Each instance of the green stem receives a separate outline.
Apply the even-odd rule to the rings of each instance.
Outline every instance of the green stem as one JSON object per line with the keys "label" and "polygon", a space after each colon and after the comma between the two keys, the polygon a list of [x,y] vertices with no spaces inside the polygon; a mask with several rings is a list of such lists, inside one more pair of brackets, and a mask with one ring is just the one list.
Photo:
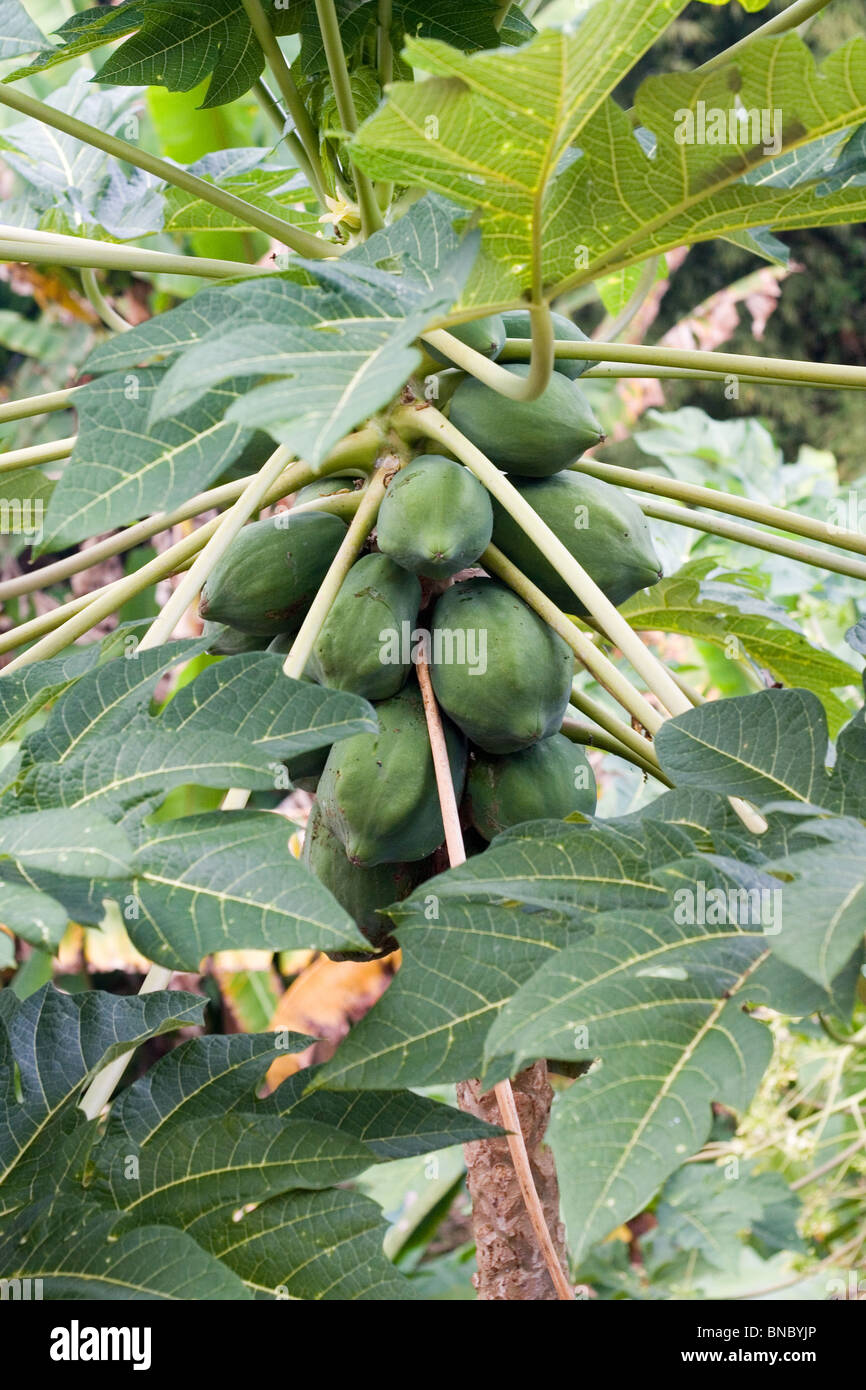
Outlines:
{"label": "green stem", "polygon": [[[380,86],[384,92],[393,80],[394,62],[391,38],[391,29],[393,18],[393,0],[378,0],[377,63]],[[374,184],[379,205],[383,212],[387,211],[393,199],[394,185],[392,181],[381,181]]]}
{"label": "green stem", "polygon": [[641,758],[633,751],[608,732],[585,725],[574,719],[566,718],[563,722],[560,732],[575,743],[609,752],[627,761],[638,768],[646,775],[652,776],[666,785],[671,785],[659,770]]}
{"label": "green stem", "polygon": [[262,79],[256,79],[253,89],[262,108],[274,124],[295,159],[297,166],[306,177],[311,187],[316,192],[320,205],[324,210],[326,205],[318,191],[314,174],[303,145],[295,131],[288,129],[290,119],[266,84]]}
{"label": "green stem", "polygon": [[115,332],[126,332],[132,327],[113,307],[105,297],[100,287],[93,268],[83,268],[81,272],[82,285],[87,299],[102,321],[108,328]]}
{"label": "green stem", "polygon": [[644,763],[653,768],[657,774],[661,774],[661,767],[652,743],[606,707],[602,702],[597,700],[584,691],[574,682],[572,686],[571,703],[640,759]]}
{"label": "green stem", "polygon": [[[803,385],[835,385],[866,388],[866,367],[846,365],[815,363],[737,354],[680,349],[667,346],[650,346],[592,341],[579,343],[556,340],[553,345],[556,358],[618,362],[652,366],[690,368],[739,377],[745,374],[760,380],[790,381]],[[526,340],[507,338],[499,362],[525,361],[529,352]]]}
{"label": "green stem", "polygon": [[6,452],[0,455],[0,474],[19,470],[67,458],[71,455],[77,436],[72,436],[58,440]]}
{"label": "green stem", "polygon": [[303,169],[316,193],[321,206],[325,208],[325,181],[318,148],[318,140],[312,122],[293,78],[288,64],[260,0],[241,0],[252,28],[287,107],[297,135],[297,143],[304,158]]}
{"label": "green stem", "polygon": [[274,273],[265,268],[244,263],[178,255],[100,243],[97,250],[90,249],[83,239],[71,237],[62,242],[47,243],[27,238],[0,240],[0,261],[105,269],[123,269],[131,272],[176,274],[214,278],[258,277]]}
{"label": "green stem", "polygon": [[[102,596],[115,594],[109,613],[154,583],[188,568],[194,555],[202,548],[221,518],[211,520],[157,558],[167,561],[163,568],[151,570],[145,581],[135,590],[124,589],[117,597],[117,586],[127,583],[125,579],[103,586],[19,625],[0,636],[0,655],[13,650],[49,633],[58,632],[68,619],[82,612]],[[357,506],[357,492],[340,496],[321,497],[292,510],[300,512],[316,510],[332,512],[349,522]],[[267,505],[321,475],[310,470],[283,483],[282,478],[270,490],[264,501]],[[85,632],[102,618],[94,618],[83,628]],[[70,643],[64,640],[61,649]],[[145,573],[142,568],[135,574]],[[41,586],[31,585],[31,590]]]}
{"label": "green stem", "polygon": [[[49,633],[4,667],[0,675],[5,676],[24,666],[59,653],[152,584],[178,571],[184,562],[192,558],[216,528],[219,519],[213,519],[132,574],[99,589],[86,596],[86,602],[75,600],[30,623],[26,623],[0,637],[0,653],[19,646],[34,636],[37,625],[53,619]],[[56,621],[62,614],[63,622]]]}
{"label": "green stem", "polygon": [[530,305],[532,336],[528,345],[524,340],[524,349],[529,351],[529,371],[526,377],[515,376],[501,366],[462,342],[446,330],[434,330],[422,335],[422,341],[437,349],[451,361],[503,396],[516,401],[534,401],[547,389],[555,365],[553,327],[550,311],[545,302]]}
{"label": "green stem", "polygon": [[[334,0],[316,0],[316,11],[341,124],[346,133],[351,136],[357,131],[358,124],[351,84],[340,34]],[[372,182],[366,174],[353,164],[353,171],[363,233],[365,239],[384,225],[382,212],[378,204]]]}
{"label": "green stem", "polygon": [[287,655],[283,668],[286,675],[299,680],[302,676],[317,638],[347,574],[355,562],[375,523],[387,483],[394,470],[381,465],[370,478],[348,530]]}
{"label": "green stem", "polygon": [[140,649],[158,646],[169,640],[174,629],[203,586],[212,570],[222,557],[251,515],[260,508],[269,489],[282,475],[291,461],[291,452],[280,445],[248,483],[232,507],[219,518],[218,524],[190,568],[173,592],[170,599],[148,629],[139,645]]}
{"label": "green stem", "polygon": [[[110,586],[105,585],[22,623],[0,635],[0,655],[13,650],[60,628],[67,620],[87,607],[98,597],[106,592]],[[8,666],[0,670],[0,678],[9,669]]]}
{"label": "green stem", "polygon": [[[156,514],[139,522],[83,551],[79,551],[29,574],[0,583],[0,601],[47,587],[76,573],[86,570],[108,558],[128,550],[184,521],[237,500],[254,475],[244,477],[197,494],[172,512]],[[368,471],[381,444],[381,430],[367,427],[347,437],[337,445],[323,465],[317,470],[308,467],[306,477],[298,471],[303,465],[295,464],[275,484],[268,494],[267,504],[318,478],[347,470]]]}
{"label": "green stem", "polygon": [[599,684],[609,692],[627,712],[653,735],[661,726],[663,719],[603,651],[583,632],[531,581],[495,546],[489,545],[479,561],[487,571],[511,587],[550,626],[565,640],[581,663]]}
{"label": "green stem", "polygon": [[614,642],[667,710],[673,714],[683,713],[691,706],[667,671],[631,628],[603,592],[503,473],[459,431],[431,406],[416,407],[403,406],[393,416],[394,425],[441,442],[467,466],[516,521],[527,536],[543,553],[586,610],[595,617],[609,639]]}
{"label": "green stem", "polygon": [[115,136],[106,133],[5,83],[0,83],[0,103],[35,119],[44,125],[61,131],[116,158],[142,169],[261,230],[304,257],[325,258],[339,254],[339,248],[303,231],[231,193]]}
{"label": "green stem", "polygon": [[[35,635],[33,626],[53,620],[50,633],[6,666],[1,674],[6,674],[34,661],[57,654],[132,598],[160,580],[176,573],[190,561],[212,536],[223,520],[221,516],[212,519],[131,574],[86,596],[86,606],[78,600],[0,636],[0,653],[18,647]],[[304,484],[317,474],[305,464],[296,464],[275,482],[263,500],[265,504]],[[57,619],[61,614],[70,616],[58,624]]]}
{"label": "green stem", "polygon": [[784,530],[861,554],[866,555],[866,536],[786,509],[661,475],[613,465],[590,458],[582,458],[571,465],[571,469],[620,486],[706,507]]}
{"label": "green stem", "polygon": [[67,409],[72,405],[76,394],[84,388],[77,386],[0,404],[0,424],[31,417],[43,413],[51,413]]}
{"label": "green stem", "polygon": [[797,542],[774,536],[757,528],[726,520],[664,502],[640,503],[645,516],[666,521],[737,542],[832,572],[859,579],[866,579],[866,562],[852,559]]}
{"label": "green stem", "polygon": [[755,30],[700,66],[696,71],[707,71],[726,65],[738,56],[742,50],[758,39],[789,31],[798,26],[827,7],[831,0],[796,0],[796,2],[780,13],[776,15]]}

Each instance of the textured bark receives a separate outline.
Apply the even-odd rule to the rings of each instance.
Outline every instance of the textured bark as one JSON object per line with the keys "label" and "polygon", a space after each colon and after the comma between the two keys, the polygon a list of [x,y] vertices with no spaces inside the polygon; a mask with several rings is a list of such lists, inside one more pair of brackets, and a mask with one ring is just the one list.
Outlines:
{"label": "textured bark", "polygon": [[[503,1301],[556,1301],[557,1295],[529,1218],[511,1159],[506,1138],[464,1145],[467,1166],[478,1271],[473,1279],[480,1300]],[[542,1145],[553,1100],[545,1063],[540,1060],[511,1081],[535,1183],[561,1267],[566,1270],[564,1230],[559,1218],[559,1190],[552,1152]],[[458,1084],[458,1102],[462,1110],[494,1124],[502,1124],[494,1091],[482,1093],[476,1080]]]}

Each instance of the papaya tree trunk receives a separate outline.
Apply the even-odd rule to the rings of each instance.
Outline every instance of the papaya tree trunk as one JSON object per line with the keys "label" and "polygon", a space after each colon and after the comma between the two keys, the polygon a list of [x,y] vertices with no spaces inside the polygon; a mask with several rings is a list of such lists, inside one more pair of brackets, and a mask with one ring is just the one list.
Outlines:
{"label": "papaya tree trunk", "polygon": [[[464,1145],[476,1246],[477,1272],[472,1279],[481,1301],[555,1301],[559,1298],[534,1231],[511,1158],[507,1139],[494,1139]],[[553,1155],[543,1144],[553,1098],[545,1061],[536,1062],[511,1081],[534,1181],[561,1268],[566,1271],[565,1231],[559,1217],[559,1190]],[[459,1108],[492,1124],[503,1125],[494,1091],[483,1092],[477,1079],[458,1083],[457,1093]]]}

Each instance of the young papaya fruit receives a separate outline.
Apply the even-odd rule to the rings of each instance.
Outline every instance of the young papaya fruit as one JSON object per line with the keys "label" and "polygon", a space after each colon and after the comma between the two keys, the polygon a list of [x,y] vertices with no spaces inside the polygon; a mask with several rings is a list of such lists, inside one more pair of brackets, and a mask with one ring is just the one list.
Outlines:
{"label": "young papaya fruit", "polygon": [[[333,745],[318,786],[318,802],[324,822],[342,844],[351,862],[368,867],[386,863],[415,862],[427,857],[445,840],[432,757],[420,692],[414,684],[376,707],[380,725],[380,732],[354,735]],[[462,792],[466,768],[466,748],[461,734],[445,719],[444,724],[452,776],[458,798]]]}
{"label": "young papaya fruit", "polygon": [[[506,334],[502,316],[497,314],[476,319],[449,329],[449,333],[459,341],[490,359],[495,360],[501,352],[505,342]],[[444,353],[426,344],[426,349],[435,360],[447,366],[454,365]]]}
{"label": "young papaya fruit", "polygon": [[[542,480],[529,480],[516,484],[519,492],[613,603],[618,605],[642,588],[655,584],[661,578],[661,566],[645,516],[637,503],[618,488],[584,474],[567,471]],[[563,610],[582,617],[586,611],[563,579],[505,509],[495,503],[493,541],[520,570]]]}
{"label": "young papaya fruit", "polygon": [[560,733],[555,733],[530,747],[509,755],[492,757],[481,753],[476,755],[469,768],[466,797],[472,824],[488,840],[511,826],[536,819],[562,819],[576,811],[592,815],[596,806],[596,786],[593,772],[582,748]]}
{"label": "young papaya fruit", "polygon": [[411,670],[411,659],[400,665],[388,659],[388,639],[393,633],[402,637],[406,623],[410,632],[414,629],[421,600],[420,582],[385,554],[368,554],[357,561],[350,569],[316,641],[305,674],[323,685],[354,693],[370,700],[384,700],[396,695],[405,683]]}
{"label": "young papaya fruit", "polygon": [[[528,310],[514,310],[503,314],[506,338],[531,339],[531,316]],[[587,342],[591,340],[572,320],[560,314],[552,312],[551,317],[553,323],[555,339],[572,342]],[[597,364],[591,360],[558,358],[555,371],[575,381],[590,367]]]}
{"label": "young papaya fruit", "polygon": [[444,579],[475,563],[490,542],[493,523],[492,506],[488,492],[469,470],[455,461],[436,455],[422,455],[414,459],[397,473],[391,482],[380,507],[377,524],[377,539],[380,550],[406,570],[435,579]]}
{"label": "young papaya fruit", "polygon": [[268,638],[266,634],[246,632],[219,623],[207,621],[203,624],[202,637],[209,638],[208,655],[233,655],[265,649],[268,644]]}
{"label": "young papaya fruit", "polygon": [[390,936],[394,924],[380,910],[405,898],[431,872],[427,860],[408,863],[385,863],[370,867],[353,864],[347,857],[343,844],[330,830],[322,817],[319,807],[314,805],[307,824],[304,840],[303,861],[308,870],[325,886],[354,920],[373,948],[373,952],[351,951],[327,953],[333,960],[369,960],[397,949],[397,942]]}
{"label": "young papaya fruit", "polygon": [[299,505],[343,492],[353,492],[355,479],[352,475],[340,474],[333,474],[316,480],[304,486],[297,494],[294,505]]}
{"label": "young papaya fruit", "polygon": [[286,512],[244,526],[215,567],[203,588],[199,611],[201,617],[228,624],[243,631],[270,635],[297,630],[346,533],[345,523],[333,514],[312,512],[293,516]]}
{"label": "young papaya fruit", "polygon": [[[451,401],[450,421],[497,466],[508,472],[530,477],[546,477],[562,469],[604,438],[603,431],[579,385],[554,371],[546,389],[535,401],[527,402],[510,400],[473,377],[468,377],[457,389]],[[529,371],[528,363],[505,367],[510,374],[525,377]]]}
{"label": "young papaya fruit", "polygon": [[448,588],[435,605],[431,634],[431,676],[436,696],[443,710],[474,744],[489,753],[510,753],[525,748],[559,730],[569,701],[574,665],[574,657],[568,645],[511,590],[494,580],[478,578],[460,582]]}

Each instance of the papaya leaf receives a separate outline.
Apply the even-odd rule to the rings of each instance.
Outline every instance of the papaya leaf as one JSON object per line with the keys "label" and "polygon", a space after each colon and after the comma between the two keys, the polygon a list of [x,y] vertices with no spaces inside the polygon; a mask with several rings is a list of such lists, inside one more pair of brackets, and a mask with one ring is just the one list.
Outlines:
{"label": "papaya leaf", "polygon": [[123,1229],[129,1223],[115,1211],[102,1211],[90,1201],[73,1198],[54,1204],[49,1214],[32,1223],[22,1220],[8,1222],[0,1249],[7,1278],[41,1280],[43,1299],[97,1301],[180,1299],[236,1301],[252,1297],[240,1278],[224,1263],[202,1250],[188,1234],[168,1226],[153,1225]]}
{"label": "papaya leaf", "polygon": [[[3,127],[1,139],[4,160],[28,185],[46,210],[52,207],[52,200],[66,200],[71,215],[85,221],[105,179],[109,164],[109,155],[75,138],[30,118]],[[123,129],[136,94],[100,91],[89,84],[86,71],[77,71],[71,80],[48,96],[47,104],[111,134],[117,134]]]}
{"label": "papaya leaf", "polygon": [[159,719],[160,729],[182,732],[199,728],[219,729],[243,739],[274,758],[285,758],[317,749],[357,733],[378,731],[378,722],[373,706],[358,696],[286,677],[283,672],[283,656],[269,652],[252,652],[229,657],[201,672],[194,681],[182,687],[168,704]]}
{"label": "papaya leaf", "polygon": [[5,675],[0,685],[0,744],[45,705],[59,697],[82,675],[110,658],[130,639],[134,639],[138,625],[122,626],[100,642],[71,648],[58,657],[30,664],[19,671]]}
{"label": "papaya leaf", "polygon": [[834,809],[838,799],[826,766],[828,747],[826,716],[818,698],[806,690],[768,690],[705,704],[664,723],[657,736],[656,747],[663,769],[678,786],[697,786],[747,798],[759,805],[772,801],[793,800]]}
{"label": "papaya leaf", "polygon": [[855,951],[860,949],[866,929],[866,829],[860,822],[838,818],[801,824],[801,836],[817,836],[817,844],[799,850],[795,833],[790,854],[768,864],[769,871],[782,878],[780,932],[769,940],[777,957],[830,992]]}
{"label": "papaya leaf", "polygon": [[[450,1107],[407,1092],[303,1095],[309,1072],[291,1078],[263,1101],[255,1095],[266,1065],[286,1050],[297,1051],[306,1041],[293,1035],[199,1037],[178,1046],[116,1100],[104,1139],[93,1158],[101,1180],[95,1186],[130,1213],[130,1220],[168,1220],[192,1234],[200,1245],[241,1276],[256,1295],[314,1298],[408,1297],[408,1285],[381,1254],[385,1226],[376,1205],[355,1193],[330,1189],[329,1184],[396,1156],[425,1153],[443,1146],[483,1138],[498,1131]],[[129,1153],[138,1156],[141,1181],[131,1182],[125,1175]],[[240,1212],[239,1204],[260,1199],[254,1212]],[[212,1136],[206,1144],[194,1140],[206,1132]],[[252,1161],[253,1134],[258,1161]]]}
{"label": "papaya leaf", "polygon": [[323,1122],[349,1131],[368,1144],[379,1162],[422,1155],[442,1148],[497,1136],[504,1131],[450,1106],[406,1090],[384,1091],[321,1091],[305,1094],[318,1067],[296,1073],[283,1082],[277,1091],[260,1103],[264,1109],[299,1119],[308,1113]]}
{"label": "papaya leaf", "polygon": [[[546,29],[521,48],[466,56],[438,40],[407,38],[405,55],[410,64],[433,76],[425,82],[392,84],[385,104],[361,128],[352,144],[353,159],[372,176],[419,184],[482,212],[486,248],[491,258],[490,284],[475,284],[475,297],[509,301],[531,284],[531,269],[548,237],[542,210],[547,186],[584,123],[598,110],[634,62],[645,52],[685,6],[683,0],[602,0],[591,8],[574,36]],[[569,264],[573,267],[581,238],[575,222]]]}
{"label": "papaya leaf", "polygon": [[402,1301],[416,1298],[411,1282],[386,1257],[381,1247],[388,1228],[376,1203],[354,1191],[334,1187],[319,1191],[291,1191],[275,1196],[244,1212],[223,1208],[208,1215],[196,1229],[197,1238],[223,1265],[234,1271],[257,1298],[286,1297],[307,1300],[345,1301],[349,1300]]}
{"label": "papaya leaf", "polygon": [[[309,190],[293,169],[255,169],[211,180],[224,190],[242,198],[254,206],[277,217],[288,217],[294,226],[315,233],[321,232],[322,226],[315,211],[298,210],[297,203],[309,200]],[[165,215],[162,229],[167,232],[184,235],[198,232],[256,230],[249,222],[181,189],[167,188],[165,194]],[[204,177],[202,166],[207,161],[203,160],[190,167],[192,172]]]}
{"label": "papaya leaf", "polygon": [[196,401],[191,408],[152,427],[148,422],[149,413],[166,371],[153,366],[128,373],[112,373],[86,385],[76,400],[80,430],[71,456],[54,491],[45,518],[41,552],[56,550],[155,512],[173,509],[214,481],[239,456],[251,439],[253,431],[223,417],[239,396],[240,383],[226,380]]}
{"label": "papaya leaf", "polygon": [[[263,71],[264,58],[240,0],[127,0],[112,9],[95,7],[73,16],[55,31],[62,44],[39,54],[33,62],[12,74],[11,81],[40,72],[120,38],[126,39],[96,73],[96,80],[105,85],[163,85],[170,91],[191,91],[209,76],[210,80],[202,107],[219,106],[244,95]],[[296,0],[287,7],[274,7],[269,18],[277,34],[297,33],[304,4]]]}
{"label": "papaya leaf", "polygon": [[273,305],[270,316],[276,316],[284,306],[282,282],[278,277],[264,277],[260,280],[246,281],[243,286],[204,288],[183,303],[97,345],[85,361],[85,370],[95,374],[115,371],[173,357],[200,342],[229,317],[240,320],[247,317],[264,323],[268,319],[267,307]]}
{"label": "papaya leaf", "polygon": [[[103,736],[125,730],[149,704],[161,675],[204,652],[208,639],[184,639],[140,651],[132,639],[127,654],[84,672],[54,705],[43,727],[30,736],[26,743],[30,760],[57,763],[74,759],[86,740],[96,741]],[[34,684],[42,679],[55,680],[56,662],[74,664],[74,654],[27,668],[20,678],[27,689],[27,671],[34,671]],[[126,628],[114,635],[118,642],[122,633],[134,634],[135,628]],[[114,642],[103,644],[103,652],[112,650]],[[97,650],[87,647],[95,661]]]}
{"label": "papaya leaf", "polygon": [[[757,228],[779,229],[859,221],[866,209],[866,190],[854,186],[827,192],[821,167],[791,186],[755,183],[749,175],[761,165],[825,137],[842,136],[866,116],[866,41],[856,39],[829,57],[818,71],[806,45],[794,34],[753,41],[730,67],[646,79],[635,100],[639,125],[655,138],[650,150],[636,138],[628,116],[609,96],[621,75],[683,7],[677,4],[635,5],[605,0],[593,7],[573,36],[545,30],[515,53],[463,55],[438,42],[409,40],[406,52],[411,65],[433,75],[428,81],[394,84],[384,105],[362,126],[351,147],[360,166],[374,176],[421,184],[480,212],[485,251],[464,298],[476,306],[504,304],[529,285],[536,264],[552,296],[585,281],[626,268],[673,247]],[[694,124],[707,118],[717,121],[709,135]],[[740,109],[758,119],[742,121]],[[764,112],[771,120],[758,130]]]}
{"label": "papaya leaf", "polygon": [[0,821],[0,857],[12,859],[18,864],[36,870],[54,870],[69,875],[91,878],[127,877],[130,863],[130,847],[125,837],[109,820],[93,813],[72,818],[56,811],[46,810],[39,812],[4,816]]}
{"label": "papaya leaf", "polygon": [[36,51],[45,45],[45,37],[27,13],[19,0],[0,0],[0,60],[5,60]]}
{"label": "papaya leaf", "polygon": [[[2,881],[0,885],[0,920],[11,931],[32,944],[44,949],[55,949],[66,930],[68,919],[65,909],[55,900],[46,894],[28,886]],[[9,940],[4,936],[3,941]]]}
{"label": "papaya leaf", "polygon": [[0,1206],[6,1213],[43,1195],[44,1168],[59,1140],[79,1129],[96,1132],[76,1106],[84,1084],[100,1067],[142,1041],[199,1021],[203,1004],[202,998],[185,993],[161,991],[133,998],[117,997],[93,990],[71,996],[48,984],[21,1002],[10,989],[0,992]]}
{"label": "papaya leaf", "polygon": [[213,812],[160,823],[143,831],[135,859],[135,915],[126,924],[134,945],[147,957],[175,970],[197,970],[203,958],[215,951],[234,949],[364,949],[368,944],[350,916],[288,850],[293,823],[265,811]]}
{"label": "papaya leaf", "polygon": [[744,1232],[750,1240],[770,1237],[772,1248],[806,1252],[806,1247],[798,1233],[796,1223],[801,1210],[801,1201],[780,1172],[756,1172],[754,1161],[742,1162],[735,1182],[723,1165],[704,1163],[683,1167],[666,1182],[656,1209],[657,1224],[646,1243],[646,1255],[655,1279],[687,1276],[690,1282],[708,1268],[727,1269],[736,1267],[742,1247]]}
{"label": "papaya leaf", "polygon": [[838,735],[836,763],[831,771],[827,766],[830,756],[825,711],[815,695],[805,689],[765,691],[706,704],[664,723],[655,740],[663,770],[680,786],[700,787],[743,797],[772,810],[775,804],[799,803],[802,810],[822,808],[840,815],[866,819],[866,796],[863,791],[863,767],[866,762],[866,718],[861,708],[848,722]]}
{"label": "papaya leaf", "polygon": [[[729,925],[679,926],[670,912],[619,912],[600,915],[591,936],[571,944],[541,968],[505,1006],[487,1041],[488,1057],[507,1056],[516,1069],[524,1057],[544,1055],[581,1061],[600,1057],[601,1062],[560,1097],[547,1136],[558,1162],[565,1217],[574,1258],[644,1207],[664,1180],[704,1143],[710,1132],[713,1100],[739,1111],[748,1103],[773,1054],[769,1031],[743,1014],[739,1000],[728,998],[744,987],[767,946],[764,936]],[[579,1152],[580,1163],[565,1160]]]}
{"label": "papaya leaf", "polygon": [[[788,186],[759,185],[745,176],[768,160],[825,136],[843,133],[866,116],[866,41],[858,37],[829,56],[819,70],[806,44],[793,33],[750,42],[730,67],[646,79],[636,97],[637,118],[658,137],[654,156],[649,159],[633,136],[627,116],[611,102],[588,121],[578,136],[583,154],[552,182],[549,197],[557,209],[545,233],[546,271],[556,282],[555,293],[578,280],[643,260],[650,254],[757,226],[780,230],[860,221],[866,209],[866,189],[854,187],[827,194],[816,177]],[[586,269],[574,270],[573,238],[578,209]],[[718,121],[709,136],[700,121]]]}
{"label": "papaya leaf", "polygon": [[[693,840],[680,826],[644,821],[639,823],[595,822],[591,827],[558,822],[533,822],[498,837],[488,851],[424,884],[404,902],[390,909],[404,957],[401,968],[385,995],[344,1040],[336,1056],[322,1067],[311,1086],[341,1089],[452,1081],[480,1073],[485,1038],[500,1009],[551,955],[592,931],[597,914],[616,907],[650,912],[670,901],[670,888],[655,878],[654,869],[690,856]],[[717,871],[708,863],[707,875]]]}
{"label": "papaya leaf", "polygon": [[[393,30],[441,40],[462,51],[492,48],[508,40],[493,22],[500,8],[498,0],[475,0],[469,5],[459,0],[409,0],[396,0],[393,6]],[[337,0],[336,9],[344,51],[350,52],[377,24],[377,7],[374,0]],[[310,78],[328,73],[328,64],[314,5],[306,7],[301,29],[300,70]]]}
{"label": "papaya leaf", "polygon": [[175,360],[164,376],[151,407],[150,420],[162,421],[188,409],[207,392],[230,378],[269,378],[268,384],[253,386],[228,409],[226,421],[263,429],[314,466],[320,463],[345,434],[389,402],[421,360],[412,342],[431,322],[444,316],[459,294],[477,253],[477,237],[470,233],[440,270],[434,288],[425,293],[414,280],[391,276],[365,264],[345,260],[338,264],[293,260],[293,269],[313,275],[323,288],[282,282],[272,290],[273,316],[261,323],[244,314],[237,325],[226,321]]}
{"label": "papaya leaf", "polygon": [[[133,1215],[137,1223],[169,1222],[195,1234],[199,1223],[205,1230],[210,1212],[231,1205],[233,1209],[292,1189],[322,1189],[348,1179],[370,1166],[375,1157],[367,1146],[354,1136],[307,1117],[301,1121],[234,1108],[222,1114],[216,1108],[202,1125],[200,1107],[193,1107],[190,1119],[170,1073],[157,1066],[148,1075],[148,1112],[128,1110],[123,1094],[113,1108],[104,1138],[93,1158],[103,1186],[119,1208]],[[136,1177],[128,1177],[130,1153],[138,1158]]]}
{"label": "papaya leaf", "polygon": [[159,732],[142,719],[126,732],[89,740],[75,757],[61,763],[36,762],[21,775],[16,786],[17,803],[28,809],[66,808],[77,812],[74,822],[84,808],[99,808],[109,816],[145,797],[157,796],[160,803],[173,787],[188,784],[221,788],[238,787],[260,790],[273,789],[274,777],[266,754],[253,749],[246,741],[222,733],[216,746],[212,732],[201,728],[178,737],[176,731]]}
{"label": "papaya leaf", "polygon": [[724,579],[704,582],[689,567],[628,599],[621,612],[635,629],[675,632],[707,642],[729,652],[732,638],[737,640],[754,663],[770,672],[774,679],[787,686],[802,686],[810,689],[822,700],[834,735],[852,713],[833,691],[859,683],[859,671],[834,655],[814,647],[782,608],[760,599]]}

